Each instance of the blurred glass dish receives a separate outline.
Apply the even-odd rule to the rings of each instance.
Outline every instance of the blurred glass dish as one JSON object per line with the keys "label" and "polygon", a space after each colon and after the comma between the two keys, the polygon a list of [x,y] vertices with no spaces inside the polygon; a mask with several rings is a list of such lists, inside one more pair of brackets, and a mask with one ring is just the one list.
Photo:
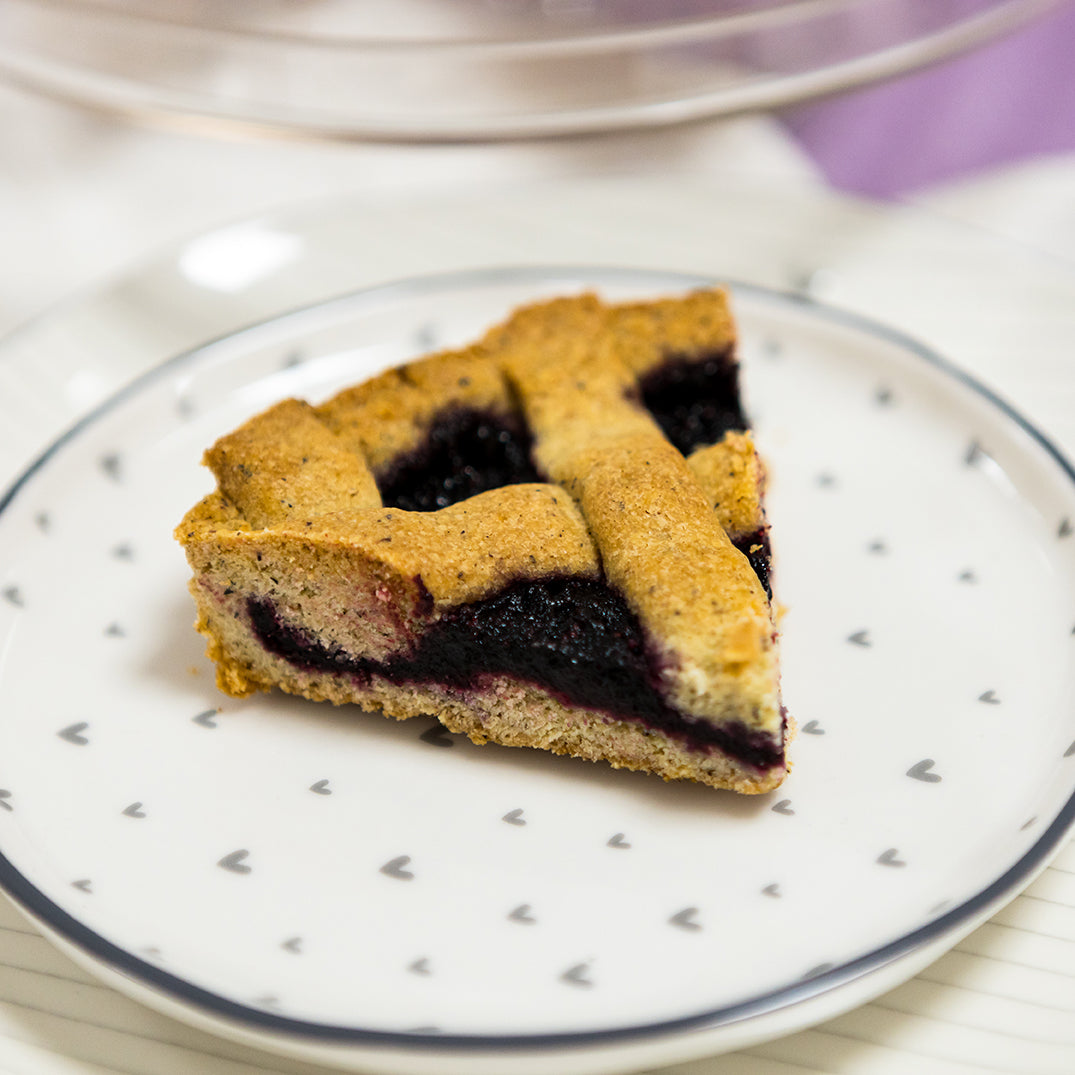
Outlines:
{"label": "blurred glass dish", "polygon": [[0,77],[38,92],[141,118],[264,133],[288,132],[323,138],[450,139],[521,137],[664,125],[709,116],[787,104],[881,79],[938,60],[1003,34],[1057,5],[1055,0],[514,0],[253,0],[214,4],[174,0],[0,0]]}

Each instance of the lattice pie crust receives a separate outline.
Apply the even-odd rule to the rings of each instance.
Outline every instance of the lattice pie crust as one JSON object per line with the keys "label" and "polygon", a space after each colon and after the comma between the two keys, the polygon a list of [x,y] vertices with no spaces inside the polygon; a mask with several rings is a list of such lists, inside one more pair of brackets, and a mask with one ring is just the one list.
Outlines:
{"label": "lattice pie crust", "polygon": [[534,747],[750,793],[768,791],[785,777],[787,725],[780,700],[775,627],[768,591],[769,545],[761,501],[763,475],[739,406],[734,329],[723,290],[706,290],[644,304],[606,305],[591,293],[523,308],[473,346],[420,359],[342,392],[319,406],[287,399],[221,439],[205,455],[219,488],[190,511],[176,532],[195,574],[191,586],[221,689],[235,697],[274,687],[311,699],[354,704],[401,719],[425,713],[475,741]]}

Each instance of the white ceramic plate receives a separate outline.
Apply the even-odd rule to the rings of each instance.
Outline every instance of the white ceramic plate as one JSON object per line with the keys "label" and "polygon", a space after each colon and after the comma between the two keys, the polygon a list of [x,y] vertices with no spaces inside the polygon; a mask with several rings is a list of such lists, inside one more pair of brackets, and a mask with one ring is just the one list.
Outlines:
{"label": "white ceramic plate", "polygon": [[612,298],[681,290],[696,280],[666,273],[525,269],[430,277],[347,296],[226,337],[167,363],[81,422],[25,473],[0,510],[0,882],[46,930],[122,989],[219,1032],[307,1059],[384,1071],[542,1070],[611,1072],[712,1053],[807,1024],[852,982],[892,985],[1014,895],[1058,847],[1075,814],[1075,716],[1072,712],[1075,486],[1070,468],[1038,433],[982,388],[909,339],[810,302],[745,286],[735,288],[749,404],[770,469],[778,597],[791,608],[784,622],[785,697],[800,726],[793,774],[779,792],[754,800],[532,752],[476,747],[425,722],[402,723],[274,696],[235,702],[216,693],[184,588],[188,571],[170,530],[212,481],[196,463],[205,445],[253,412],[288,394],[317,399],[390,363],[471,338],[519,302],[594,285]]}

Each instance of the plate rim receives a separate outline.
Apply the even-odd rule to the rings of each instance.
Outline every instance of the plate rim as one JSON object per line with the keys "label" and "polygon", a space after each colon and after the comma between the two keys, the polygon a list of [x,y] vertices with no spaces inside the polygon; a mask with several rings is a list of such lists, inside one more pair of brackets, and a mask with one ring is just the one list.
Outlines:
{"label": "plate rim", "polygon": [[[381,1030],[319,1022],[283,1015],[235,1001],[180,977],[114,943],[59,906],[0,850],[0,888],[28,918],[79,951],[90,965],[97,963],[176,1004],[194,1008],[202,1016],[250,1031],[322,1046],[385,1046],[427,1053],[475,1053],[548,1051],[609,1045],[742,1025],[820,997],[867,976],[951,934],[955,935],[1015,897],[1064,845],[1065,838],[1075,827],[1075,790],[1034,843],[995,880],[963,902],[921,926],[851,960],[738,1002],[682,1016],[627,1026],[543,1033],[473,1034]],[[991,387],[922,341],[875,318],[823,301],[804,291],[789,291],[737,279],[662,269],[565,263],[490,266],[420,274],[352,289],[270,315],[215,335],[150,367],[92,407],[42,449],[0,495],[0,517],[38,473],[71,441],[119,406],[206,352],[268,326],[339,306],[369,305],[450,287],[469,288],[483,285],[541,283],[562,279],[586,286],[646,280],[680,288],[722,286],[735,293],[809,312],[816,317],[892,343],[971,391],[1031,439],[1075,487],[1075,467],[1049,437]]]}

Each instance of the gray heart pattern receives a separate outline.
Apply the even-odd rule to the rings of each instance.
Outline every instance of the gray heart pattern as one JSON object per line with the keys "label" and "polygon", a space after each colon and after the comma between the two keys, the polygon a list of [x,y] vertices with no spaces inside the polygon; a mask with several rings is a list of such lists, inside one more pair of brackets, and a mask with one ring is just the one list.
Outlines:
{"label": "gray heart pattern", "polygon": [[818,721],[812,719],[801,727],[801,731],[805,734],[809,735],[822,736],[826,734],[825,730],[819,725]]}
{"label": "gray heart pattern", "polygon": [[1000,700],[993,689],[989,689],[978,696],[978,701],[986,704],[995,705],[1000,705]]}
{"label": "gray heart pattern", "polygon": [[607,842],[607,847],[618,849],[630,849],[632,845],[626,841],[624,833],[620,832],[613,835]]}
{"label": "gray heart pattern", "polygon": [[293,954],[301,954],[303,950],[303,938],[299,936],[294,936],[287,939],[281,943],[281,947],[285,950]]}
{"label": "gray heart pattern", "polygon": [[333,793],[331,788],[329,788],[329,781],[326,779],[320,779],[310,786],[308,790],[316,794],[324,796],[328,796]]}
{"label": "gray heart pattern", "polygon": [[783,894],[780,889],[779,884],[775,883],[767,884],[762,890],[762,893],[767,896],[773,898],[782,898]]}
{"label": "gray heart pattern", "polygon": [[594,986],[594,982],[589,976],[589,962],[583,962],[570,967],[561,974],[560,980],[568,984],[579,987],[589,988]]}
{"label": "gray heart pattern", "polygon": [[509,824],[516,826],[524,826],[528,823],[523,817],[523,811],[520,807],[511,810],[503,816],[501,820]]}
{"label": "gray heart pattern", "polygon": [[696,918],[700,910],[696,907],[686,907],[672,915],[668,920],[670,924],[684,930],[691,931],[698,931],[702,930],[703,926]]}
{"label": "gray heart pattern", "polygon": [[120,624],[113,622],[106,627],[104,633],[107,637],[116,638],[122,638],[126,636],[126,632]]}
{"label": "gray heart pattern", "polygon": [[246,849],[238,849],[227,854],[218,861],[217,865],[223,869],[238,874],[248,874],[252,872],[252,867],[246,864],[245,860],[249,857],[250,852]]}
{"label": "gray heart pattern", "polygon": [[785,799],[779,801],[772,806],[771,810],[775,812],[790,816],[795,814],[795,810],[791,808],[791,799]]}
{"label": "gray heart pattern", "polygon": [[217,717],[218,709],[208,709],[199,713],[192,718],[193,722],[207,728],[215,728],[218,726],[215,718]]}
{"label": "gray heart pattern", "polygon": [[531,915],[531,905],[523,903],[513,909],[507,916],[509,920],[523,924],[534,924],[538,921]]}
{"label": "gray heart pattern", "polygon": [[122,460],[118,454],[114,453],[99,458],[99,464],[104,473],[113,480],[118,482],[122,480]]}
{"label": "gray heart pattern", "polygon": [[127,806],[122,812],[124,815],[132,818],[141,819],[146,817],[146,813],[142,810],[143,802],[136,801]]}
{"label": "gray heart pattern", "polygon": [[898,858],[898,848],[888,848],[879,855],[876,861],[880,864],[892,867],[902,867],[906,866],[906,862]]}
{"label": "gray heart pattern", "polygon": [[941,781],[942,777],[938,774],[932,771],[935,761],[929,757],[916,763],[905,772],[907,776],[920,781],[928,783],[936,783]]}
{"label": "gray heart pattern", "polygon": [[410,856],[406,855],[401,855],[392,859],[381,867],[379,872],[387,876],[395,879],[409,881],[414,879],[414,873],[404,868],[410,864],[411,860]]}
{"label": "gray heart pattern", "polygon": [[430,976],[432,971],[429,965],[429,961],[426,957],[422,957],[411,963],[407,968],[409,972],[421,976]]}
{"label": "gray heart pattern", "polygon": [[809,269],[793,270],[789,275],[790,284],[793,290],[797,290],[811,296],[819,296],[831,288],[839,279],[838,275],[824,265]]}
{"label": "gray heart pattern", "polygon": [[90,740],[82,734],[90,725],[86,722],[78,722],[62,729],[56,734],[61,738],[76,745],[86,745]]}
{"label": "gray heart pattern", "polygon": [[420,327],[415,334],[414,340],[417,347],[423,350],[432,350],[436,345],[438,337],[437,329],[434,324],[429,323]]}
{"label": "gray heart pattern", "polygon": [[81,879],[71,882],[72,886],[86,893],[92,893],[92,881],[89,879]]}
{"label": "gray heart pattern", "polygon": [[855,645],[866,648],[870,647],[872,643],[867,630],[863,629],[855,632],[847,637],[847,641]]}

